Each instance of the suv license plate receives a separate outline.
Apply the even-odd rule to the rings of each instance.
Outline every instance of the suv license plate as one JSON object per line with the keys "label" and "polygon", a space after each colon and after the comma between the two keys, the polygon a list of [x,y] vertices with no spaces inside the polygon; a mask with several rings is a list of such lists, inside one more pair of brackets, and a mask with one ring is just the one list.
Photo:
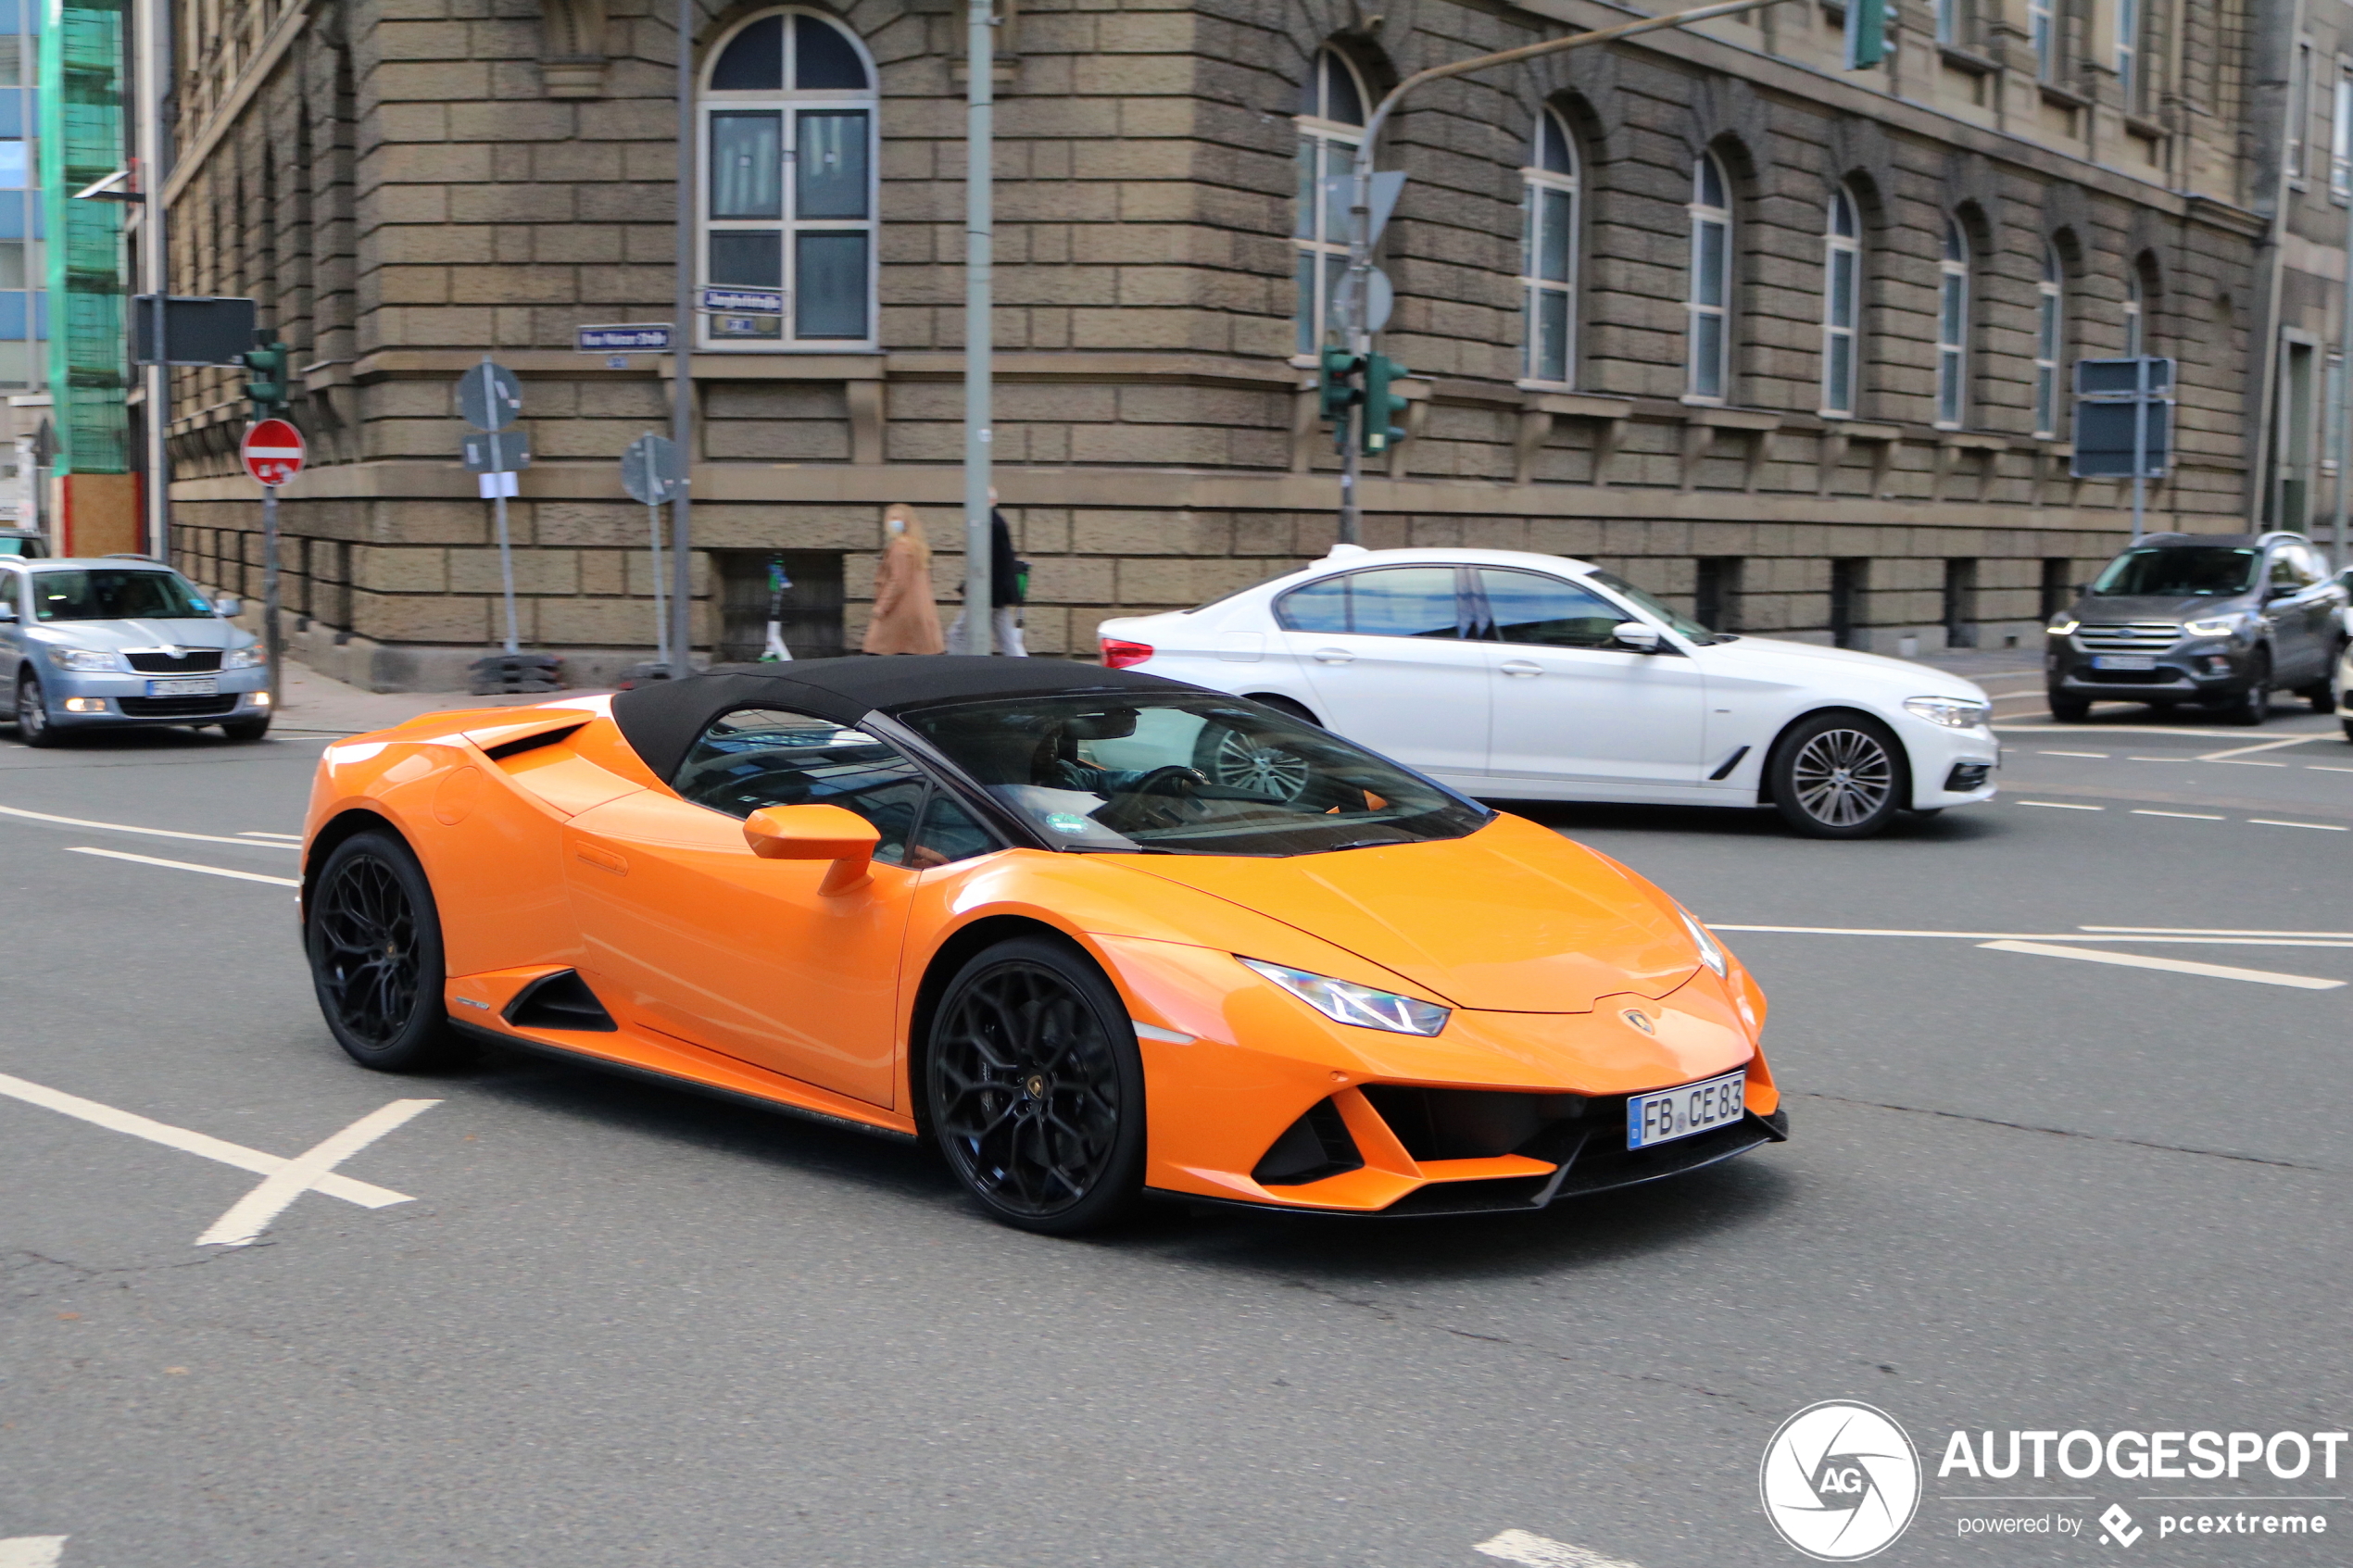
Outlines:
{"label": "suv license plate", "polygon": [[1664,1091],[1630,1097],[1628,1102],[1628,1148],[1642,1148],[1699,1134],[1736,1121],[1744,1114],[1745,1069],[1720,1077]]}
{"label": "suv license plate", "polygon": [[213,676],[151,679],[147,684],[147,695],[151,696],[218,696],[218,678]]}
{"label": "suv license plate", "polygon": [[2095,670],[2114,671],[2153,671],[2157,668],[2155,657],[2147,655],[2101,655],[2094,657],[2092,663]]}

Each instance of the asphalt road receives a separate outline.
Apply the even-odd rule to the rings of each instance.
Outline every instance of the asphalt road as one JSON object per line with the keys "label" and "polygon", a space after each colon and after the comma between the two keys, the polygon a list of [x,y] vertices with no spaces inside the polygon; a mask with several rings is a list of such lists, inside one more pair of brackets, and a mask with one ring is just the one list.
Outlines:
{"label": "asphalt road", "polygon": [[[2258,1468],[2234,1483],[1937,1474],[1949,1433],[2343,1430],[2353,1414],[2346,1259],[2353,1255],[2353,1117],[2337,1073],[2347,1070],[2353,755],[2331,721],[2290,714],[2257,732],[2103,709],[2058,728],[2008,702],[2003,797],[1870,843],[1786,838],[1768,819],[1644,809],[1535,810],[1657,879],[1726,934],[1775,1005],[1767,1038],[1795,1135],[1730,1165],[1534,1217],[1374,1225],[1161,1209],[1124,1234],[1086,1243],[1018,1236],[990,1225],[931,1158],[796,1123],[536,1060],[496,1057],[430,1080],[370,1075],[328,1039],[296,951],[289,888],[316,741],[252,746],[167,735],[36,754],[0,740],[0,809],[212,836],[173,839],[0,813],[0,1074],[261,1153],[296,1156],[390,1101],[437,1100],[339,1167],[407,1202],[304,1193],[245,1248],[196,1241],[263,1180],[257,1173],[0,1093],[0,1562],[66,1568],[1798,1564],[1764,1519],[1760,1455],[1803,1406],[1858,1399],[1906,1428],[1929,1467],[1911,1530],[1877,1561],[1902,1564],[2345,1562],[2353,1483]],[[2324,1537],[2160,1537],[2158,1514],[2240,1509],[2328,1517]],[[2077,1534],[1962,1538],[1962,1520],[2077,1521]],[[2089,926],[2336,936],[2133,942]],[[2130,1548],[2104,1544],[2095,1516],[2112,1502],[2135,1516]],[[2128,967],[2068,953],[2152,957],[2239,973]],[[76,850],[224,867],[259,881]]]}

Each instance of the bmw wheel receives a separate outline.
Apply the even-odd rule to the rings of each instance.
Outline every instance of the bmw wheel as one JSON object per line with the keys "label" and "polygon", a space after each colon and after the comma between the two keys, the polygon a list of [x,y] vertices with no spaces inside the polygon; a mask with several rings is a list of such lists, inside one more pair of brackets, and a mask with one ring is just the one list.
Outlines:
{"label": "bmw wheel", "polygon": [[57,746],[58,739],[57,733],[50,721],[42,687],[37,677],[29,672],[19,678],[16,693],[15,714],[19,742],[30,747],[42,748]]}
{"label": "bmw wheel", "polygon": [[925,1066],[925,1098],[935,1137],[961,1183],[992,1217],[1011,1226],[1043,1234],[1069,1235],[1101,1227],[1125,1214],[1140,1194],[1145,1149],[1143,1073],[1132,1026],[1115,990],[1091,962],[1060,942],[1023,936],[988,947],[967,962],[948,987],[934,1016]]}
{"label": "bmw wheel", "polygon": [[360,1065],[384,1072],[422,1072],[445,1063],[457,1054],[444,1003],[445,964],[436,907],[422,868],[406,844],[387,832],[359,833],[332,850],[307,901],[305,945],[321,1012],[340,1046]]}
{"label": "bmw wheel", "polygon": [[1783,736],[1768,765],[1773,801],[1783,821],[1803,835],[1828,838],[1862,838],[1881,832],[1908,798],[1906,770],[1899,744],[1892,734],[1875,721],[1856,713],[1825,713],[1803,721]]}
{"label": "bmw wheel", "polygon": [[1314,771],[1306,759],[1287,746],[1213,722],[1204,726],[1194,754],[1193,767],[1214,784],[1283,803],[1293,801],[1305,788]]}

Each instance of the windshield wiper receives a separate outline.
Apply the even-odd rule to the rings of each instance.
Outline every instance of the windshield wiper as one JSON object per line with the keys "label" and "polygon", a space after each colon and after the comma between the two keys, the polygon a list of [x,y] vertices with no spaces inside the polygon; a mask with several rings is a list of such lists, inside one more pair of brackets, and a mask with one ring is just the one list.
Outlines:
{"label": "windshield wiper", "polygon": [[1419,842],[1411,838],[1364,838],[1323,847],[1310,852],[1316,853],[1335,852],[1369,847],[1390,847]]}

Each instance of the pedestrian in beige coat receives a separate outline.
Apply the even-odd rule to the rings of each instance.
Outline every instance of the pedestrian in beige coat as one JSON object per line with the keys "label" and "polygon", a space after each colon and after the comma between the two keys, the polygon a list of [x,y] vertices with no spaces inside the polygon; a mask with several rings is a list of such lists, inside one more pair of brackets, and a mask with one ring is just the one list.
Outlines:
{"label": "pedestrian in beige coat", "polygon": [[873,615],[862,644],[864,653],[875,655],[942,653],[945,646],[936,606],[930,574],[930,550],[920,521],[910,507],[896,503],[887,508],[883,522],[885,547],[877,569]]}

